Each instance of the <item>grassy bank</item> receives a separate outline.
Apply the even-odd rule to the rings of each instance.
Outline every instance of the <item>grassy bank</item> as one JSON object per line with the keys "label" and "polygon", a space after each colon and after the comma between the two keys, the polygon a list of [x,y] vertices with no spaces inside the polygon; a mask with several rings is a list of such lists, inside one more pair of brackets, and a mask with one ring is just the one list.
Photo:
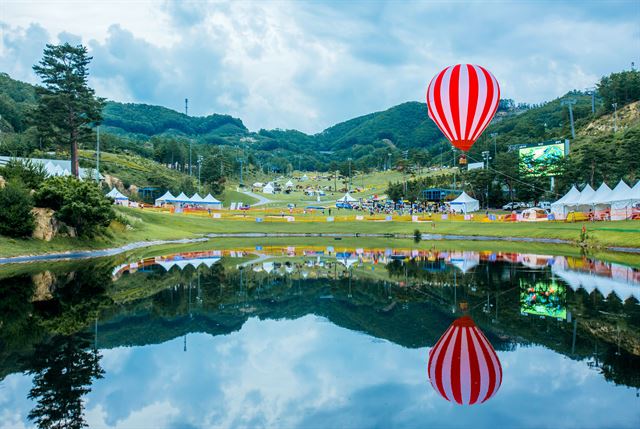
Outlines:
{"label": "grassy bank", "polygon": [[[552,238],[576,242],[580,237],[581,223],[492,223],[457,221],[436,221],[434,229],[430,223],[355,221],[335,222],[283,222],[279,220],[271,222],[267,219],[262,223],[244,220],[221,220],[197,216],[175,215],[134,209],[118,208],[131,224],[131,229],[114,225],[102,236],[91,239],[56,238],[50,242],[31,239],[25,240],[0,237],[0,256],[10,256],[113,247],[136,241],[165,240],[196,237],[209,233],[244,233],[249,232],[284,233],[390,233],[413,234],[414,230],[418,229],[427,234],[452,234],[470,236]],[[640,221],[622,221],[618,222],[585,224],[592,243],[595,247],[617,246],[636,247],[640,245]],[[533,244],[525,244],[530,248]]]}

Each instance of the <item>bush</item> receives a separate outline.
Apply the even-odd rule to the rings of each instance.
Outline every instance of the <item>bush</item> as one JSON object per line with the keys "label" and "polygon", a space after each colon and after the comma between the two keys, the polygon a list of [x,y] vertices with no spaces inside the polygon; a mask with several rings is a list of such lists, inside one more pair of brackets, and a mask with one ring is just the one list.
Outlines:
{"label": "bush", "polygon": [[0,234],[15,237],[23,237],[30,236],[33,232],[35,225],[34,216],[32,212],[33,206],[33,202],[29,192],[17,183],[12,181],[7,183],[3,189],[0,189]]}
{"label": "bush", "polygon": [[37,206],[50,208],[56,211],[55,217],[70,226],[75,228],[79,235],[92,235],[108,225],[115,217],[115,213],[112,207],[112,201],[103,195],[98,185],[91,181],[81,181],[73,177],[53,177],[45,180],[35,197]]}
{"label": "bush", "polygon": [[38,189],[39,187],[45,179],[46,175],[43,165],[39,164],[35,164],[30,160],[17,160],[11,159],[4,167],[0,167],[0,176],[2,176],[8,181],[18,181],[20,182],[29,189]]}

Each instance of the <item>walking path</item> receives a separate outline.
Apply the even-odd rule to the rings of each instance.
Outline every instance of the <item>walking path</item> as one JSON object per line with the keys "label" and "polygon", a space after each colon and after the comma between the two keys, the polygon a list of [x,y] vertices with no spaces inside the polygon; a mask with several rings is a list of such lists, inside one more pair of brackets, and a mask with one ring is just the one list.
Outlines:
{"label": "walking path", "polygon": [[275,201],[269,199],[258,194],[254,193],[250,191],[238,191],[240,192],[255,199],[259,200],[257,203],[251,204],[252,207],[259,206],[275,202]]}

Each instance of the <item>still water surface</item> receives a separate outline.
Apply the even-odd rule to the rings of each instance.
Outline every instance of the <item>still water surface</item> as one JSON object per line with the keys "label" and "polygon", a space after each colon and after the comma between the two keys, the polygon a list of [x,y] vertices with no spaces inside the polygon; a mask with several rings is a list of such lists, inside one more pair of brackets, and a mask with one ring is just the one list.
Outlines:
{"label": "still water surface", "polygon": [[[140,259],[115,258],[20,268],[0,274],[0,428],[75,426],[86,422],[90,427],[128,428],[273,427],[283,428],[367,427],[544,427],[563,428],[636,427],[640,426],[640,270],[586,258],[494,252],[470,252],[403,249],[339,248],[310,246],[260,247],[190,252]],[[495,394],[483,403],[460,405],[443,397],[427,370],[430,349],[457,318],[468,314],[495,350],[503,376]],[[481,362],[474,380],[473,370],[457,378],[452,370],[442,370],[434,376],[447,386],[478,386],[486,391],[492,375]]]}

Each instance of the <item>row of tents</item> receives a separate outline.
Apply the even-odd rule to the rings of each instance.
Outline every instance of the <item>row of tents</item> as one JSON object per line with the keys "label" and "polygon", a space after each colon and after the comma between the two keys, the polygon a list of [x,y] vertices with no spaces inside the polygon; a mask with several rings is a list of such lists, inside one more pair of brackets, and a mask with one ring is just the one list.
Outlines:
{"label": "row of tents", "polygon": [[207,208],[222,209],[222,202],[216,199],[210,194],[203,198],[196,192],[192,197],[188,197],[183,191],[177,196],[173,196],[168,190],[165,194],[155,200],[155,206],[159,207],[166,204],[177,205],[175,204],[182,205],[187,204],[201,206]]}
{"label": "row of tents", "polygon": [[590,213],[597,219],[602,219],[619,220],[630,219],[634,214],[634,209],[640,202],[640,181],[632,188],[627,185],[622,179],[612,191],[606,183],[602,183],[595,191],[590,185],[586,185],[581,192],[574,186],[561,198],[551,204],[551,211],[556,219],[566,219],[571,212]]}
{"label": "row of tents", "polygon": [[[188,204],[198,206],[205,208],[220,209],[222,208],[222,203],[210,194],[203,198],[197,193],[190,197],[183,193],[180,193],[176,198],[168,191],[163,195],[155,200],[155,206],[159,207],[166,204],[177,205],[181,205]],[[125,206],[129,206],[129,198],[114,187],[106,196],[113,199],[115,203]]]}
{"label": "row of tents", "polygon": [[[470,196],[463,191],[458,197],[450,202],[450,206],[452,211],[465,214],[477,211],[481,208],[478,200]],[[345,203],[352,204],[358,202],[358,200],[354,198],[347,192],[344,196],[336,200],[337,203]]]}

